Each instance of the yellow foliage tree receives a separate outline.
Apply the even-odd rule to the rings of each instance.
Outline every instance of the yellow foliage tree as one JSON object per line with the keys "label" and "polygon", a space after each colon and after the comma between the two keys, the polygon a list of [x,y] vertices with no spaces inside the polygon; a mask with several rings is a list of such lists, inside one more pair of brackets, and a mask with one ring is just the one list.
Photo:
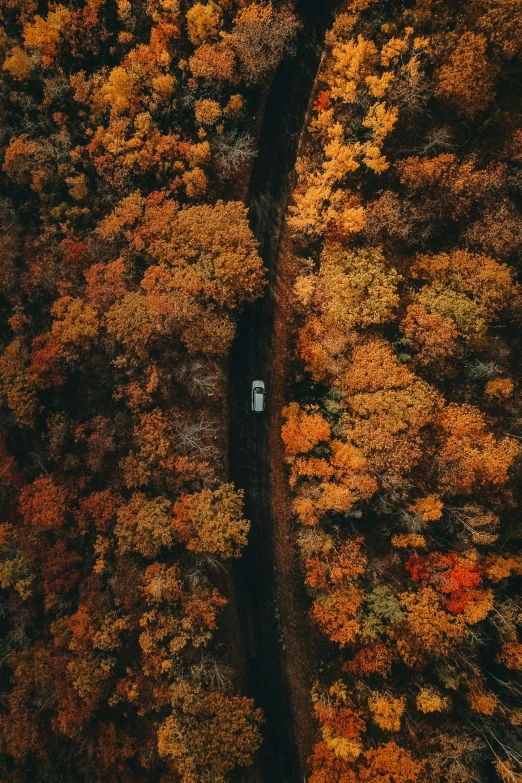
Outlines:
{"label": "yellow foliage tree", "polygon": [[173,511],[174,515],[173,522],[174,529],[187,541],[187,548],[192,551],[214,554],[226,559],[240,556],[241,550],[246,544],[250,523],[243,518],[243,492],[235,490],[232,484],[225,484],[214,490],[206,490],[190,495],[183,495],[176,501]]}
{"label": "yellow foliage tree", "polygon": [[373,692],[368,701],[368,705],[376,724],[382,729],[389,731],[399,731],[401,727],[401,719],[406,707],[406,696],[396,697],[387,693]]}

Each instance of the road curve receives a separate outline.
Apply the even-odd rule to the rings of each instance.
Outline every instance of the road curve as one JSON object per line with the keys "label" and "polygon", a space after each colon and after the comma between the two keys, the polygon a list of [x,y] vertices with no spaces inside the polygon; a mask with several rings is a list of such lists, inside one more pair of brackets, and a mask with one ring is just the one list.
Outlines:
{"label": "road curve", "polygon": [[[263,743],[258,757],[263,783],[303,783],[304,775],[295,737],[291,697],[276,600],[281,591],[278,587],[274,546],[274,525],[271,505],[269,435],[271,354],[278,252],[285,211],[294,185],[294,169],[299,139],[320,60],[326,31],[331,24],[336,0],[298,0],[296,11],[302,23],[294,55],[285,59],[278,68],[267,101],[259,141],[259,151],[253,169],[248,198],[250,220],[267,270],[268,284],[265,296],[244,310],[240,317],[230,357],[230,420],[229,461],[230,479],[245,492],[246,513],[252,522],[249,543],[235,567],[240,623],[244,635],[250,693],[264,712]],[[266,381],[268,406],[265,414],[254,415],[250,409],[251,381],[258,378]]]}

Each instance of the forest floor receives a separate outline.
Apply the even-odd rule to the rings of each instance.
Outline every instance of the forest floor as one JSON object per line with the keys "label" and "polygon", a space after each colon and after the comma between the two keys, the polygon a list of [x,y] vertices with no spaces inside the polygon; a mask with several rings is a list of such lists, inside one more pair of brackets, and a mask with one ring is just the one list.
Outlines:
{"label": "forest floor", "polygon": [[[264,712],[263,742],[258,756],[263,783],[303,783],[305,754],[309,748],[309,733],[304,716],[309,715],[309,680],[304,660],[310,658],[309,637],[304,622],[305,614],[300,610],[296,582],[297,567],[285,499],[281,496],[284,468],[277,437],[283,394],[281,373],[274,371],[274,356],[280,356],[279,347],[274,354],[274,321],[278,298],[278,260],[285,213],[295,183],[294,168],[299,140],[320,61],[325,33],[331,22],[335,0],[319,4],[314,0],[299,0],[296,10],[302,22],[294,56],[287,58],[278,68],[267,101],[259,142],[259,152],[253,167],[248,200],[251,224],[266,266],[268,282],[265,296],[246,309],[240,317],[230,359],[229,468],[231,480],[245,492],[245,512],[252,522],[249,543],[235,569],[240,620],[244,635],[250,693]],[[259,377],[267,384],[267,410],[265,415],[254,415],[250,408],[251,382]],[[276,334],[277,339],[286,339],[285,334]]]}

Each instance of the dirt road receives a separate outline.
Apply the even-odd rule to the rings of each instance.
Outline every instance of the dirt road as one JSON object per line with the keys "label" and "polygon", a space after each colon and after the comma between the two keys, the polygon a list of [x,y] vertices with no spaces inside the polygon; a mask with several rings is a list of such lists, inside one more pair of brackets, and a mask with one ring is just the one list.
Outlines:
{"label": "dirt road", "polygon": [[[271,502],[269,437],[270,397],[270,377],[278,252],[284,215],[294,183],[293,172],[299,139],[322,51],[325,33],[331,23],[336,0],[298,0],[296,11],[303,24],[298,37],[295,55],[286,59],[278,69],[268,98],[259,141],[259,153],[253,168],[249,194],[250,219],[266,268],[269,282],[265,296],[244,312],[240,318],[230,360],[230,479],[245,492],[246,513],[252,522],[249,543],[236,567],[237,588],[240,620],[244,635],[251,695],[264,712],[263,742],[259,759],[263,783],[303,783],[304,773],[297,748],[285,654],[283,647],[277,600],[284,601],[285,585],[278,580],[274,547],[274,526]],[[250,408],[251,381],[258,378],[266,381],[268,407],[264,414],[253,415]]]}

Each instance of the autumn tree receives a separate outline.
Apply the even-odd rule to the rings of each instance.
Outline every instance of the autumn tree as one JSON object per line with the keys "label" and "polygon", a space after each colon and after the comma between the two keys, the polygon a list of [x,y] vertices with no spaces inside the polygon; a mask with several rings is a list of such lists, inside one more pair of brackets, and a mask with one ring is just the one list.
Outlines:
{"label": "autumn tree", "polygon": [[25,50],[20,47],[14,47],[10,55],[5,60],[3,66],[3,70],[7,70],[15,79],[20,80],[26,79],[31,75],[33,68],[32,62]]}
{"label": "autumn tree", "polygon": [[170,512],[171,504],[165,497],[158,497],[149,499],[142,493],[135,493],[127,504],[118,509],[117,520],[114,531],[118,541],[119,550],[123,553],[130,551],[138,552],[147,558],[154,558],[159,552],[162,547],[170,546],[173,541],[173,532],[171,524]]}
{"label": "autumn tree", "polygon": [[493,100],[495,96],[494,86],[499,67],[487,57],[487,39],[482,35],[467,31],[457,41],[456,45],[449,55],[447,62],[438,69],[435,76],[436,80],[436,94],[455,108],[466,117],[473,118],[487,107]]}
{"label": "autumn tree", "polygon": [[319,413],[312,410],[308,411],[300,409],[298,403],[292,403],[284,412],[286,423],[283,428],[282,437],[285,444],[287,458],[292,459],[299,454],[304,454],[309,452],[317,445],[322,442],[328,442],[331,436],[329,423]]}
{"label": "autumn tree", "polygon": [[375,692],[370,697],[368,704],[374,721],[381,729],[392,731],[399,731],[401,726],[401,718],[404,712],[406,704],[406,696],[396,697],[390,694]]}
{"label": "autumn tree", "polygon": [[190,66],[193,76],[208,81],[215,79],[235,83],[237,79],[234,50],[222,42],[215,44],[209,44],[205,43],[198,47],[190,59]]}
{"label": "autumn tree", "polygon": [[359,780],[368,783],[415,783],[420,780],[423,768],[423,763],[414,759],[409,751],[399,746],[392,741],[369,750],[364,753],[364,761],[358,768]]}
{"label": "autumn tree", "polygon": [[396,291],[399,277],[393,268],[388,267],[380,250],[372,248],[349,252],[339,246],[327,245],[323,251],[318,274],[300,275],[295,284],[295,291],[300,307],[306,314],[306,320],[299,336],[298,353],[316,381],[327,381],[339,374],[346,361],[345,355],[355,338],[350,332],[367,328],[372,325],[385,323],[391,320],[398,300]]}
{"label": "autumn tree", "polygon": [[249,81],[260,81],[277,65],[283,54],[291,45],[296,33],[298,24],[294,15],[286,7],[277,8],[270,2],[265,4],[261,3],[253,3],[242,8],[235,17],[231,34],[224,36],[224,40],[235,52],[239,61],[242,72]]}
{"label": "autumn tree", "polygon": [[453,319],[435,312],[430,312],[421,304],[409,305],[405,319],[401,323],[401,330],[405,337],[411,342],[415,352],[415,362],[421,367],[433,367],[444,372],[448,370],[451,360],[459,358],[462,354],[462,349],[458,342],[459,331]]}
{"label": "autumn tree", "polygon": [[132,199],[133,211],[125,212],[125,202],[99,226],[100,235],[108,241],[122,239],[127,226],[136,226],[125,252],[131,259],[146,249],[151,261],[142,279],[140,291],[130,293],[114,304],[107,314],[109,330],[125,344],[135,344],[135,350],[144,350],[143,345],[155,335],[177,333],[190,351],[223,354],[234,335],[231,314],[243,301],[251,301],[261,290],[263,272],[255,241],[247,222],[245,208],[238,202],[219,202],[213,207],[205,205],[179,209],[178,204],[161,193],[146,201],[137,196]]}
{"label": "autumn tree", "polygon": [[466,632],[466,626],[461,616],[451,614],[441,607],[441,602],[433,588],[426,587],[415,593],[402,594],[401,602],[406,612],[405,634],[400,636],[397,641],[397,648],[404,661],[409,665],[426,662],[429,658],[439,658],[448,655],[454,647],[464,639]]}
{"label": "autumn tree", "polygon": [[160,726],[158,743],[160,755],[175,762],[184,783],[195,783],[203,774],[210,781],[219,782],[237,766],[248,765],[252,754],[258,747],[260,740],[258,726],[261,719],[260,711],[254,708],[252,700],[246,698],[217,691],[206,692],[189,682],[181,681],[172,687],[171,692],[173,712]]}
{"label": "autumn tree", "polygon": [[187,542],[187,548],[192,551],[217,555],[225,559],[240,556],[242,547],[246,545],[250,523],[243,518],[243,492],[235,490],[232,484],[225,484],[213,491],[209,489],[190,495],[183,495],[176,501],[173,511],[174,516],[173,523],[174,530]]}
{"label": "autumn tree", "polygon": [[399,363],[386,341],[373,340],[356,347],[353,352],[351,367],[341,380],[345,396],[343,402],[346,412],[342,418],[343,433],[361,450],[371,468],[379,474],[386,474],[398,481],[418,464],[422,455],[422,429],[433,421],[434,415],[441,405],[441,398],[437,391],[415,375],[406,366]]}
{"label": "autumn tree", "polygon": [[451,253],[419,257],[413,269],[413,276],[426,282],[416,297],[418,303],[430,313],[437,316],[446,323],[449,318],[453,321],[460,334],[469,338],[483,335],[490,324],[503,314],[516,311],[520,297],[520,288],[514,279],[513,270],[505,264],[499,264],[490,258],[463,251],[456,250]]}
{"label": "autumn tree", "polygon": [[50,478],[43,476],[24,487],[20,494],[20,511],[25,523],[35,526],[43,530],[50,530],[59,528],[64,524],[67,505],[67,494],[64,488],[54,483]]}
{"label": "autumn tree", "polygon": [[212,2],[205,4],[197,2],[187,11],[187,21],[189,40],[196,46],[216,38],[222,21],[219,4]]}
{"label": "autumn tree", "polygon": [[312,692],[312,700],[314,704],[314,711],[321,728],[321,733],[325,747],[332,753],[334,757],[342,762],[348,762],[356,760],[361,753],[363,746],[361,737],[367,728],[361,710],[355,705],[342,681],[338,680],[327,688],[320,688],[317,683]]}
{"label": "autumn tree", "polygon": [[140,628],[139,641],[144,669],[149,676],[168,675],[173,676],[187,650],[204,648],[208,645],[217,626],[217,617],[227,602],[216,588],[212,588],[202,576],[198,583],[187,589],[183,583],[181,570],[178,565],[169,567],[158,562],[145,568],[140,589],[146,601],[139,622]]}
{"label": "autumn tree", "polygon": [[400,278],[394,270],[386,265],[382,253],[377,249],[366,249],[350,252],[334,245],[324,247],[318,275],[304,275],[299,277],[295,286],[296,296],[306,313],[310,310],[322,320],[327,328],[337,328],[345,331],[357,328],[363,329],[375,324],[381,324],[391,319],[398,300],[396,289]]}
{"label": "autumn tree", "polygon": [[441,412],[437,421],[440,432],[440,448],[437,458],[440,468],[440,484],[442,491],[452,494],[470,494],[474,491],[502,487],[508,481],[508,471],[519,451],[518,444],[511,438],[507,437],[497,440],[487,427],[485,418],[477,408],[468,404],[460,405],[452,403]]}

